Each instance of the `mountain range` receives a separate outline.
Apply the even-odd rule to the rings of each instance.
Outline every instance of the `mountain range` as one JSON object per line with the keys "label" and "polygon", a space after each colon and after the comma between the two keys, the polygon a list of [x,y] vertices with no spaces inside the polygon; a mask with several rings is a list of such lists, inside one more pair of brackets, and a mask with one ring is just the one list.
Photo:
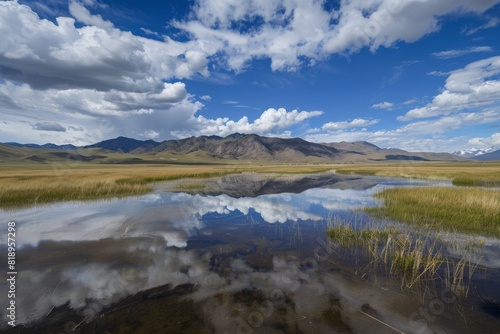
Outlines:
{"label": "mountain range", "polygon": [[[477,157],[487,154],[493,153],[500,150],[500,148],[498,147],[493,146],[481,149],[475,148],[471,148],[458,151],[452,152],[452,154],[466,158],[470,158],[474,159]],[[482,160],[479,157],[478,160]]]}
{"label": "mountain range", "polygon": [[[192,162],[210,160],[218,161],[223,159],[236,160],[285,162],[353,162],[407,160],[418,161],[466,161],[463,157],[447,153],[411,152],[393,148],[385,149],[364,141],[354,142],[322,143],[312,143],[300,138],[284,138],[266,137],[253,134],[246,134],[236,133],[225,137],[215,136],[204,136],[159,142],[152,140],[140,140],[124,137],[118,137],[82,147],[67,145],[44,144],[46,145],[8,143],[0,144],[0,159],[24,159],[36,162],[50,161],[54,159],[65,159],[106,163],[127,163],[188,161]],[[499,151],[481,155],[488,160],[498,159]]]}

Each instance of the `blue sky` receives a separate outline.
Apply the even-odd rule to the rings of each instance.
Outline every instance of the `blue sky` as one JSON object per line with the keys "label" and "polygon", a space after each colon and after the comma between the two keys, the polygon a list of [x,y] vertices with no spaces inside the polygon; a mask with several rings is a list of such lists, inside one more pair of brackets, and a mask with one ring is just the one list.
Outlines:
{"label": "blue sky", "polygon": [[119,136],[158,141],[200,135],[226,135],[237,132],[284,137],[300,137],[313,142],[368,141],[382,147],[396,147],[413,151],[450,151],[500,145],[500,0],[361,0],[339,1],[300,0],[255,0],[131,1],[77,0],[21,1],[0,1],[0,142],[48,143],[84,145]]}

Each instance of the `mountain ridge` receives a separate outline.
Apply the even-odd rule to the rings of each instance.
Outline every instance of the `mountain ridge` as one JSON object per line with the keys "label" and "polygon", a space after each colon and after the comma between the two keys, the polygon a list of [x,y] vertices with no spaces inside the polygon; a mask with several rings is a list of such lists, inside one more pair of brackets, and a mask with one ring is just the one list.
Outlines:
{"label": "mountain ridge", "polygon": [[[384,149],[366,141],[348,142],[316,143],[309,142],[301,138],[291,138],[269,137],[252,134],[235,133],[224,137],[212,135],[170,140],[159,142],[152,140],[140,140],[121,136],[81,147],[49,144],[42,145],[26,144],[31,150],[44,149],[65,150],[61,147],[68,147],[66,151],[83,150],[101,150],[108,152],[124,153],[140,157],[146,155],[155,157],[166,153],[180,155],[204,157],[217,160],[227,159],[284,162],[326,162],[330,161],[347,162],[380,161],[408,160],[421,161],[465,161],[466,159],[447,153],[419,152],[409,152],[399,149]],[[5,144],[20,148],[23,144]]]}

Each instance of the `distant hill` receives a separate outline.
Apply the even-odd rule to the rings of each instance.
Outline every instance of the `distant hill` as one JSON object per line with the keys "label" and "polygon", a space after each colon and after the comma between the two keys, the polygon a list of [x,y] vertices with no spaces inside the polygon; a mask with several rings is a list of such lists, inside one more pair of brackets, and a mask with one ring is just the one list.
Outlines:
{"label": "distant hill", "polygon": [[79,148],[79,147],[72,145],[73,144],[57,145],[52,143],[42,144],[44,145],[32,144],[22,144],[14,142],[8,142],[7,145],[18,147],[39,148],[53,149],[62,150],[75,150]]}
{"label": "distant hill", "polygon": [[124,137],[106,140],[83,147],[49,144],[42,145],[10,143],[0,145],[0,157],[3,161],[19,159],[34,162],[47,162],[59,160],[98,161],[102,163],[149,163],[170,161],[176,161],[180,158],[193,162],[204,160],[220,160],[225,159],[240,160],[284,162],[358,162],[381,161],[462,161],[466,159],[447,153],[409,152],[398,149],[384,149],[365,141],[353,142],[325,143],[312,143],[299,138],[288,138],[266,137],[253,134],[246,134],[236,133],[225,137],[215,136],[204,136],[158,142],[151,140],[140,140]]}
{"label": "distant hill", "polygon": [[147,147],[154,147],[160,144],[160,143],[150,140],[143,141],[125,137],[121,136],[114,139],[105,140],[94,144],[85,146],[84,148],[102,148],[108,150],[126,153],[130,152],[137,148],[142,146]]}
{"label": "distant hill", "polygon": [[446,153],[420,152],[409,152],[404,150],[391,148],[387,149],[379,147],[366,141],[361,141],[357,142],[324,143],[326,145],[336,148],[341,151],[342,161],[350,161],[354,162],[373,161],[398,160],[402,160],[406,161],[410,160],[415,161],[463,161],[467,159],[458,157],[452,154]]}
{"label": "distant hill", "polygon": [[484,154],[473,157],[472,159],[480,161],[487,161],[496,160],[500,160],[500,150],[496,150],[496,151],[489,153]]}
{"label": "distant hill", "polygon": [[10,145],[6,144],[1,144],[0,142],[0,157],[4,159],[20,158],[26,155],[26,153],[24,149],[23,148]]}

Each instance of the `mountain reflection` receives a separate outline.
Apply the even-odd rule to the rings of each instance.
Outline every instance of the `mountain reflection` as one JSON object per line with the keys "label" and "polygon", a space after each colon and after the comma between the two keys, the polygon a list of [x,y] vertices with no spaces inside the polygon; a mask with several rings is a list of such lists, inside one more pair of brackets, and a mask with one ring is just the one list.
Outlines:
{"label": "mountain reflection", "polygon": [[[295,176],[278,179],[263,177],[259,182],[254,175],[209,181],[206,190],[198,193],[166,192],[159,191],[145,196],[85,203],[73,202],[0,213],[3,221],[16,221],[17,230],[18,286],[23,288],[17,293],[18,319],[20,323],[43,318],[56,307],[66,305],[90,318],[107,307],[130,295],[159,286],[189,284],[197,288],[190,296],[193,301],[202,303],[207,317],[217,332],[234,332],[234,319],[221,316],[246,307],[233,297],[221,298],[245,290],[257,292],[261,301],[272,301],[277,291],[285,296],[286,304],[280,314],[281,323],[305,316],[314,318],[316,327],[326,331],[332,325],[321,314],[332,308],[332,299],[340,313],[341,306],[344,320],[355,316],[355,309],[366,303],[377,306],[380,312],[389,312],[391,299],[370,294],[367,287],[352,287],[347,277],[331,274],[339,268],[324,262],[321,268],[304,264],[314,261],[314,249],[318,247],[318,238],[324,238],[326,216],[333,214],[345,214],[351,210],[376,205],[373,193],[397,182],[349,177],[332,178],[328,173],[317,176]],[[361,324],[345,323],[346,328],[360,328]],[[308,322],[299,324],[307,330]],[[245,189],[243,182],[251,185]]]}

